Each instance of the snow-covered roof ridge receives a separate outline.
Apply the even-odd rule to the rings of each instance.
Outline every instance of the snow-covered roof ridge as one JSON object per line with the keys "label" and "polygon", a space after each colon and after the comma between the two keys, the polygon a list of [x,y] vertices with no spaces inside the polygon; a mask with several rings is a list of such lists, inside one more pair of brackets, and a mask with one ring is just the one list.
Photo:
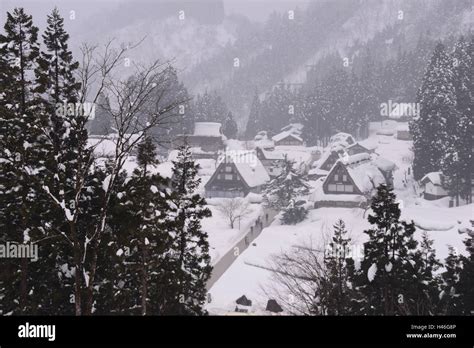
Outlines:
{"label": "snow-covered roof ridge", "polygon": [[355,142],[355,141],[352,135],[348,133],[342,132],[341,132],[334,134],[330,139],[330,143],[341,142],[346,142],[351,144]]}
{"label": "snow-covered roof ridge", "polygon": [[300,135],[304,127],[304,125],[300,123],[291,123],[287,125],[283,127],[282,127],[280,131],[284,132],[285,131],[289,131],[295,134]]}
{"label": "snow-covered roof ridge", "polygon": [[359,145],[364,147],[368,150],[373,150],[377,148],[378,147],[376,143],[374,141],[367,139],[363,139],[365,140],[357,141],[356,143],[352,144],[347,147],[349,149],[355,146]]}
{"label": "snow-covered roof ridge", "polygon": [[248,151],[232,151],[224,153],[222,157],[219,159],[217,167],[223,163],[233,163],[238,171],[242,178],[249,187],[255,187],[260,186],[264,184],[270,180],[269,176],[266,169],[258,158],[255,151],[250,150]]}
{"label": "snow-covered roof ridge", "polygon": [[434,185],[441,186],[443,185],[443,176],[442,172],[438,172],[432,172],[428,173],[421,179],[421,183],[426,183],[427,181],[431,181]]}
{"label": "snow-covered roof ridge", "polygon": [[386,182],[385,178],[379,168],[372,161],[368,160],[364,160],[362,161],[356,162],[346,166],[348,172],[354,182],[361,192],[371,191],[381,184],[385,184]]}
{"label": "snow-covered roof ridge", "polygon": [[397,165],[393,162],[381,156],[378,156],[373,160],[375,165],[381,170],[386,172],[388,171],[392,171],[396,169],[397,169]]}
{"label": "snow-covered roof ridge", "polygon": [[257,145],[256,149],[258,148],[261,152],[263,155],[265,159],[272,160],[283,160],[284,158],[284,154],[281,152],[277,150],[271,150],[273,151],[265,150],[265,149],[258,146]]}
{"label": "snow-covered roof ridge", "polygon": [[300,136],[294,133],[290,130],[286,131],[284,131],[280,133],[279,133],[272,137],[272,140],[277,142],[289,136],[294,138],[302,142],[303,140]]}
{"label": "snow-covered roof ridge", "polygon": [[350,165],[356,164],[365,161],[369,161],[372,159],[371,158],[370,154],[366,153],[361,153],[348,156],[346,152],[345,155],[340,159],[338,160],[343,162],[343,164]]}
{"label": "snow-covered roof ridge", "polygon": [[193,135],[196,136],[217,137],[221,137],[223,136],[221,132],[221,123],[215,122],[195,122]]}

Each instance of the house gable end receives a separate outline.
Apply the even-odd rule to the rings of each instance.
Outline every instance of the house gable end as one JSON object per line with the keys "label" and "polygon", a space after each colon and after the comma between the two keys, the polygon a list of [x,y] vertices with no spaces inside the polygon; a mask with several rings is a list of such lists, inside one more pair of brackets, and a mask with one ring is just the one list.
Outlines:
{"label": "house gable end", "polygon": [[[243,186],[245,190],[249,190],[250,188],[246,181],[245,181],[243,177],[238,170],[236,165],[233,163],[224,161],[220,163],[211,177],[205,185],[205,189],[210,190],[213,185],[218,184],[225,185],[225,183],[230,184],[231,182],[235,183],[239,183]],[[233,179],[228,181],[219,179],[219,175],[226,175],[226,170],[225,170],[227,166],[231,166],[232,170],[232,175],[236,175],[238,178],[237,180]]]}
{"label": "house gable end", "polygon": [[325,194],[362,194],[359,188],[356,184],[345,166],[341,162],[337,162],[327,176],[323,184],[323,189]]}

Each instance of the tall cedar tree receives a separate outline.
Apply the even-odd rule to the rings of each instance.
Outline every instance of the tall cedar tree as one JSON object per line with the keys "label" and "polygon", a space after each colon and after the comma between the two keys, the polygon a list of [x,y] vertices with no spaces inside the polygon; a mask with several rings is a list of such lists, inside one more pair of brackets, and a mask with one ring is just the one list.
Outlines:
{"label": "tall cedar tree", "polygon": [[433,247],[433,240],[429,239],[428,234],[423,232],[419,247],[419,264],[415,266],[419,269],[418,274],[417,290],[415,292],[419,294],[418,299],[416,304],[417,308],[416,312],[421,314],[436,315],[439,304],[439,291],[441,284],[441,278],[438,274],[438,271],[442,265],[436,257],[436,253]]}
{"label": "tall cedar tree", "polygon": [[237,124],[235,121],[231,112],[228,112],[228,113],[223,126],[223,132],[225,136],[229,139],[235,139],[237,138],[238,128]]}
{"label": "tall cedar tree", "polygon": [[463,314],[468,315],[474,315],[474,220],[470,220],[471,227],[462,232],[467,233],[467,237],[464,242],[468,253],[467,256],[461,256],[462,268],[460,272],[459,277],[458,291],[461,295],[462,305]]}
{"label": "tall cedar tree", "polygon": [[[88,148],[88,134],[85,126],[89,116],[85,111],[85,105],[78,105],[80,84],[74,79],[75,71],[78,67],[78,63],[73,60],[72,54],[68,47],[69,35],[65,32],[63,20],[56,8],[48,17],[48,25],[43,37],[46,49],[41,54],[36,72],[37,76],[37,90],[42,96],[44,108],[51,116],[49,131],[49,137],[53,150],[49,156],[53,175],[43,189],[49,193],[50,204],[56,208],[55,218],[53,229],[59,239],[66,239],[67,243],[59,249],[63,255],[61,261],[63,270],[73,269],[74,289],[74,294],[69,294],[76,313],[90,312],[93,305],[90,294],[91,290],[84,280],[86,276],[83,270],[82,250],[87,247],[86,236],[97,222],[97,211],[91,211],[92,206],[99,207],[103,194],[100,179],[104,179],[105,173],[103,169],[96,165],[85,173],[81,171],[93,161],[92,149]],[[80,197],[81,201],[77,202],[77,188],[83,186],[84,197]],[[75,218],[70,218],[73,211],[79,212]],[[84,298],[90,299],[86,304]],[[95,239],[92,244],[98,243]]]}
{"label": "tall cedar tree", "polygon": [[113,243],[118,264],[113,274],[113,298],[114,306],[111,306],[113,313],[151,315],[161,315],[162,300],[167,286],[166,280],[173,276],[164,274],[167,270],[167,252],[171,246],[171,240],[167,230],[169,209],[168,202],[169,191],[166,180],[158,174],[153,174],[153,168],[158,163],[156,159],[156,149],[151,137],[147,137],[138,147],[137,161],[138,165],[130,179],[125,181],[117,194],[119,204],[115,207],[113,216],[117,234],[109,243]]}
{"label": "tall cedar tree", "polygon": [[245,132],[245,139],[252,140],[260,129],[261,109],[260,98],[259,100],[258,91],[255,91],[255,94],[253,98],[252,103],[250,107],[250,112],[249,114]]}
{"label": "tall cedar tree", "polygon": [[172,275],[168,281],[166,298],[168,306],[164,309],[163,314],[201,315],[206,313],[203,308],[206,297],[206,284],[211,274],[212,268],[210,263],[209,246],[206,232],[202,231],[201,222],[203,218],[211,216],[211,212],[206,206],[206,200],[195,192],[201,181],[197,176],[199,166],[192,159],[189,147],[185,144],[179,148],[179,154],[174,164],[172,180],[172,193],[171,197],[172,207],[175,211],[175,220],[170,231],[172,238],[172,257],[171,261]]}
{"label": "tall cedar tree", "polygon": [[445,260],[444,265],[445,270],[442,274],[441,293],[440,291],[439,297],[440,301],[438,307],[438,312],[442,315],[459,315],[463,313],[461,292],[459,290],[459,280],[462,267],[462,262],[459,256],[453,247],[449,245],[449,252],[448,256]]}
{"label": "tall cedar tree", "polygon": [[[0,204],[0,229],[7,232],[2,233],[2,240],[20,244],[37,242],[46,238],[47,232],[43,227],[49,222],[48,206],[44,204],[44,197],[41,188],[47,173],[47,155],[49,150],[43,129],[47,126],[47,118],[38,107],[38,100],[35,92],[34,71],[39,53],[38,38],[38,28],[33,25],[32,17],[26,14],[22,8],[15,8],[11,13],[7,11],[7,19],[4,28],[6,33],[0,35],[0,60],[2,95],[0,103],[5,112],[0,119],[1,138],[0,149],[0,181]],[[48,276],[39,270],[40,263],[35,263],[26,258],[2,260],[2,267],[8,275],[3,280],[8,286],[2,287],[0,310],[4,313],[13,313],[34,314],[38,304],[37,290],[41,287],[40,282]],[[40,250],[44,243],[39,243]],[[46,254],[50,251],[43,250]]]}
{"label": "tall cedar tree", "polygon": [[371,207],[373,214],[369,215],[368,220],[375,228],[364,231],[370,239],[364,244],[364,257],[359,270],[355,272],[355,290],[363,296],[357,301],[353,301],[354,309],[356,314],[375,315],[395,315],[424,314],[417,312],[417,303],[419,299],[418,286],[421,281],[419,277],[420,254],[416,251],[417,243],[413,236],[415,229],[414,223],[400,222],[400,210],[391,186],[381,185],[377,189],[377,193],[372,202]]}
{"label": "tall cedar tree", "polygon": [[456,103],[456,113],[447,119],[446,126],[446,131],[448,135],[444,149],[444,155],[441,162],[441,168],[444,175],[444,184],[447,189],[450,196],[454,197],[458,206],[460,196],[469,202],[471,199],[471,177],[474,170],[474,164],[472,160],[472,156],[474,123],[474,102],[472,78],[473,65],[472,46],[462,36],[455,46],[452,54],[453,58],[454,84]]}
{"label": "tall cedar tree", "polygon": [[[48,155],[49,170],[50,174],[44,186],[51,194],[68,207],[74,199],[73,194],[76,183],[73,179],[77,164],[79,151],[78,146],[86,147],[87,134],[81,134],[76,130],[78,121],[82,115],[76,115],[76,104],[78,100],[78,91],[81,85],[76,80],[74,75],[80,63],[73,60],[72,52],[68,48],[69,36],[64,28],[64,21],[56,7],[47,18],[47,28],[42,36],[45,48],[38,57],[38,64],[35,70],[36,78],[36,91],[41,99],[40,105],[42,112],[48,115],[48,126],[45,130],[52,150]],[[52,213],[51,238],[47,246],[55,250],[56,255],[50,260],[55,260],[56,264],[50,265],[55,268],[49,272],[58,273],[62,281],[55,292],[55,296],[60,303],[56,304],[57,311],[66,314],[72,314],[72,309],[70,298],[72,290],[70,282],[68,270],[73,264],[71,246],[68,240],[61,235],[67,228],[67,221],[62,207],[55,203],[48,195],[48,205],[54,208]],[[49,288],[55,288],[51,284]]]}
{"label": "tall cedar tree", "polygon": [[353,270],[354,263],[350,255],[350,246],[351,240],[348,234],[343,220],[338,220],[334,226],[334,234],[330,243],[325,251],[324,262],[326,277],[323,282],[320,293],[320,297],[327,311],[326,315],[347,315],[351,314],[350,300],[352,291],[349,277],[351,269]]}
{"label": "tall cedar tree", "polygon": [[193,109],[195,113],[195,120],[201,122],[205,121],[210,122],[218,122],[224,124],[226,116],[227,116],[229,111],[226,105],[220,96],[216,93],[210,93],[207,91],[202,95],[198,95],[196,99],[194,104]]}
{"label": "tall cedar tree", "polygon": [[420,115],[413,120],[410,124],[410,131],[413,135],[413,144],[414,156],[413,169],[415,179],[419,180],[426,174],[430,172],[439,170],[444,153],[443,151],[447,142],[447,121],[457,118],[456,101],[454,83],[453,62],[442,43],[438,43],[434,51],[429,64],[425,72],[421,86],[418,92],[417,100],[420,104]]}

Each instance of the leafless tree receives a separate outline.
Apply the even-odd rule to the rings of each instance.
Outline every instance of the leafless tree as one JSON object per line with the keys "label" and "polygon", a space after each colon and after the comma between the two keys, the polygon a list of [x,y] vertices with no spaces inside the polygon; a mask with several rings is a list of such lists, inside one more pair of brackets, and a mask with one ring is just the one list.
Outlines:
{"label": "leafless tree", "polygon": [[329,231],[323,231],[322,241],[315,243],[311,240],[304,245],[293,246],[292,248],[275,255],[270,259],[268,268],[272,271],[272,281],[270,286],[261,289],[269,298],[273,298],[284,307],[287,312],[296,315],[321,315],[326,313],[324,297],[324,285],[328,275],[324,262],[324,257],[326,249],[326,243],[329,239]]}
{"label": "leafless tree", "polygon": [[238,197],[235,198],[222,200],[217,207],[218,211],[222,214],[228,219],[230,228],[234,229],[235,222],[240,219],[247,217],[252,211],[249,204],[245,199]]}
{"label": "leafless tree", "polygon": [[[113,49],[113,41],[109,41],[101,51],[97,46],[83,45],[81,49],[82,59],[77,78],[81,83],[79,103],[91,102],[96,103],[101,92],[112,98],[109,111],[112,116],[116,133],[113,139],[116,148],[108,160],[107,177],[103,185],[104,192],[97,221],[84,236],[79,233],[78,228],[80,221],[79,202],[84,199],[86,178],[95,165],[94,149],[100,144],[98,143],[91,147],[86,144],[78,144],[77,149],[77,161],[74,178],[68,178],[74,181],[73,202],[65,201],[64,197],[55,195],[49,188],[44,187],[54,203],[62,209],[65,221],[68,227],[67,231],[56,231],[72,245],[75,273],[75,288],[74,295],[76,315],[91,315],[93,305],[95,279],[98,255],[102,247],[101,240],[106,228],[106,221],[109,211],[109,204],[114,186],[126,160],[136,145],[142,141],[149,130],[153,127],[165,126],[167,122],[177,114],[173,110],[186,101],[174,100],[162,106],[160,101],[166,94],[167,77],[166,70],[169,66],[168,62],[156,61],[147,66],[134,64],[130,72],[133,78],[121,78],[117,73],[130,46]],[[76,132],[86,131],[86,118],[77,118]],[[150,107],[153,99],[155,108]]]}
{"label": "leafless tree", "polygon": [[276,299],[289,313],[296,315],[315,315],[324,313],[324,308],[318,307],[318,296],[326,278],[326,273],[323,260],[324,250],[310,247],[293,247],[292,249],[273,256],[270,262],[272,273],[272,285],[268,288],[263,290],[268,297]]}

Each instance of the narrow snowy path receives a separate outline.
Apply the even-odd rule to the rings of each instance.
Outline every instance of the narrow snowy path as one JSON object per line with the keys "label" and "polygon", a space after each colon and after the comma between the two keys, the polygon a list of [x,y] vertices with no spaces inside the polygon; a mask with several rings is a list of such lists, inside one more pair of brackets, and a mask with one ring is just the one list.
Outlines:
{"label": "narrow snowy path", "polygon": [[246,250],[251,243],[259,236],[263,229],[271,224],[274,218],[277,213],[272,210],[264,209],[263,213],[259,217],[243,237],[220,258],[213,267],[211,277],[207,283],[207,289],[209,290],[215,283],[227,270],[239,256],[242,252]]}

